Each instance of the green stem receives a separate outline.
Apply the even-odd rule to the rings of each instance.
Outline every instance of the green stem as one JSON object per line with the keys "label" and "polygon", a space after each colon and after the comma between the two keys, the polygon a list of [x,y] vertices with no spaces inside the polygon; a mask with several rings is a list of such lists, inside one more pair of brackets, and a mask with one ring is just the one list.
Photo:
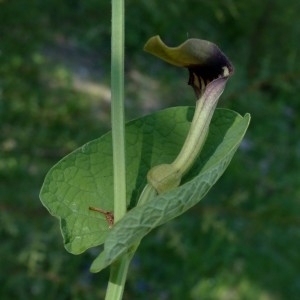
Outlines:
{"label": "green stem", "polygon": [[124,106],[124,0],[112,0],[112,36],[111,51],[112,55],[111,60],[111,74],[112,122],[112,132],[113,154],[114,178],[114,217],[116,222],[123,217],[126,212],[126,179],[125,150]]}
{"label": "green stem", "polygon": [[[106,300],[115,300],[122,299],[122,297],[126,281],[127,274],[128,270],[131,260],[140,244],[140,241],[131,247],[129,251],[119,260],[115,263],[111,265],[110,274],[110,278],[108,287],[106,295]],[[147,184],[144,189],[136,206],[144,204],[150,201],[153,197],[157,195],[156,189],[149,184]]]}
{"label": "green stem", "polygon": [[153,197],[157,195],[157,191],[156,190],[151,184],[147,184],[143,190],[141,196],[139,198],[137,205],[138,206],[148,203]]}
{"label": "green stem", "polygon": [[[116,222],[122,218],[125,214],[127,209],[126,200],[126,175],[125,152],[125,140],[124,95],[124,0],[112,0],[112,27],[111,50],[111,93],[112,103],[111,107],[112,111],[112,132],[113,154],[114,188],[114,218]],[[111,266],[110,276],[105,300],[118,300],[122,299],[124,289],[129,265],[132,257],[132,255],[126,254],[121,259]]]}
{"label": "green stem", "polygon": [[132,256],[130,255],[124,255],[121,259],[112,265],[111,266],[109,283],[105,299],[113,300],[117,300],[122,299],[124,289],[127,276],[128,269]]}

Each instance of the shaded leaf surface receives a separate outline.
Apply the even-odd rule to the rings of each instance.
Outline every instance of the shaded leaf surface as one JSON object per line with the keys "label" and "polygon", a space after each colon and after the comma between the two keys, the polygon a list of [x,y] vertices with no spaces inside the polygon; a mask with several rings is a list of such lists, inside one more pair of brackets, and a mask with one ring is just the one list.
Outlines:
{"label": "shaded leaf surface", "polygon": [[[215,166],[220,162],[225,168],[242,138],[248,121],[230,110],[217,109],[213,118],[207,142],[195,166],[184,179],[185,184],[180,188],[156,198],[153,204],[144,208],[138,207],[129,212],[124,219],[125,228],[119,232],[122,223],[116,224],[113,230],[110,229],[103,215],[93,211],[89,211],[88,207],[93,206],[109,211],[113,211],[113,187],[111,132],[82,146],[64,158],[50,170],[45,179],[40,196],[43,203],[52,215],[60,219],[62,233],[66,249],[73,254],[79,254],[91,247],[102,244],[110,232],[110,237],[105,249],[121,234],[122,238],[116,245],[108,248],[114,249],[109,261],[124,250],[133,241],[132,237],[125,241],[124,236],[129,229],[128,238],[132,234],[140,238],[152,228],[174,217],[190,207],[201,196],[198,192],[191,196],[190,204],[180,203],[178,209],[176,203],[168,200],[173,198],[175,191],[184,198],[191,185],[193,190],[198,183],[189,181],[201,171],[205,178],[201,185],[206,188],[200,191],[204,195],[212,183],[220,175]],[[151,167],[163,163],[170,163],[177,155],[186,137],[194,111],[192,107],[175,107],[129,122],[126,126],[127,202],[129,207],[133,207],[146,183],[146,174]],[[129,230],[131,226],[135,227],[139,224],[144,227],[137,232]],[[163,211],[164,217],[158,217]],[[166,198],[168,203],[163,203]],[[117,248],[122,244],[122,249]],[[225,151],[230,152],[228,156]],[[225,155],[226,159],[222,159]]]}

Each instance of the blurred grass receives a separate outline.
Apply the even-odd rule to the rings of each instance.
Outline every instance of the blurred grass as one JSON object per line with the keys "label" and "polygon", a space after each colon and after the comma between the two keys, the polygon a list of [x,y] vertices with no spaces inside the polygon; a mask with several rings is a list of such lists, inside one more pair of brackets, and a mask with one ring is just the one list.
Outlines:
{"label": "blurred grass", "polygon": [[[126,5],[126,101],[128,119],[173,105],[193,105],[193,91],[186,86],[187,76],[186,71],[170,67],[141,51],[149,36],[158,34],[170,45],[177,45],[189,37],[204,38],[217,43],[231,59],[237,69],[220,102],[220,106],[252,114],[252,122],[244,142],[224,176],[204,200],[187,214],[156,230],[145,239],[132,265],[124,299],[298,299],[300,292],[299,224],[300,178],[299,105],[299,48],[300,24],[297,20],[300,12],[300,4],[295,0],[282,2],[262,1],[241,2],[236,0],[216,1],[181,0],[173,2],[127,0]],[[1,0],[0,5],[0,191],[0,267],[0,299],[104,299],[108,271],[96,275],[88,273],[89,264],[97,253],[94,248],[81,256],[72,256],[64,250],[57,220],[52,218],[40,204],[38,193],[47,170],[62,157],[79,146],[107,131],[110,126],[109,88],[110,32],[110,3],[106,1],[87,0],[83,2],[74,0],[62,1],[15,1]]]}

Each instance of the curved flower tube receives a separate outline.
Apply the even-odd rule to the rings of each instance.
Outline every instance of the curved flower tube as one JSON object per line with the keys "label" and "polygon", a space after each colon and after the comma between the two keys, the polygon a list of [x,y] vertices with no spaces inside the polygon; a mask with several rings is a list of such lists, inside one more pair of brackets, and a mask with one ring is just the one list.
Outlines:
{"label": "curved flower tube", "polygon": [[177,47],[169,47],[164,44],[159,36],[154,36],[147,41],[144,50],[175,66],[184,67],[189,70],[189,79],[188,84],[192,86],[195,92],[197,99],[195,112],[188,135],[182,148],[176,159],[170,164],[164,164],[153,167],[148,173],[147,178],[149,183],[160,193],[167,191],[180,185],[182,176],[190,169],[201,150],[204,144],[208,131],[210,122],[218,101],[224,89],[228,79],[233,73],[234,68],[223,52],[214,44],[206,40],[194,39],[190,39]]}

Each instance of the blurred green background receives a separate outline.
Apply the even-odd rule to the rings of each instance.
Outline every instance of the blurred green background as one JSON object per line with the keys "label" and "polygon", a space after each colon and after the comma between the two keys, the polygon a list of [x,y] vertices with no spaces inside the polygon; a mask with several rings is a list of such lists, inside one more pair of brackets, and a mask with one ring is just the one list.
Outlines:
{"label": "blurred green background", "polygon": [[[300,299],[300,175],[300,123],[299,112],[300,72],[300,2],[296,0],[281,1],[257,0],[248,1],[228,0],[219,1],[193,0],[162,1],[157,0],[127,0],[126,5],[126,117],[130,119],[170,106],[183,105],[194,105],[194,93],[186,84],[188,77],[187,71],[170,66],[143,52],[142,47],[149,37],[159,34],[168,45],[176,46],[189,37],[206,39],[217,43],[235,65],[235,74],[229,82],[219,105],[244,113],[251,112],[252,122],[245,139],[225,174],[204,200],[186,214],[151,233],[143,242],[131,266],[124,299],[202,299],[209,300],[262,299]],[[0,7],[0,288],[0,299],[104,299],[108,270],[98,274],[89,274],[89,265],[97,253],[92,249],[79,257],[68,254],[64,249],[58,223],[41,205],[38,195],[44,177],[49,168],[65,155],[86,142],[99,136],[110,128],[110,2],[102,0],[42,0],[0,0]]]}

